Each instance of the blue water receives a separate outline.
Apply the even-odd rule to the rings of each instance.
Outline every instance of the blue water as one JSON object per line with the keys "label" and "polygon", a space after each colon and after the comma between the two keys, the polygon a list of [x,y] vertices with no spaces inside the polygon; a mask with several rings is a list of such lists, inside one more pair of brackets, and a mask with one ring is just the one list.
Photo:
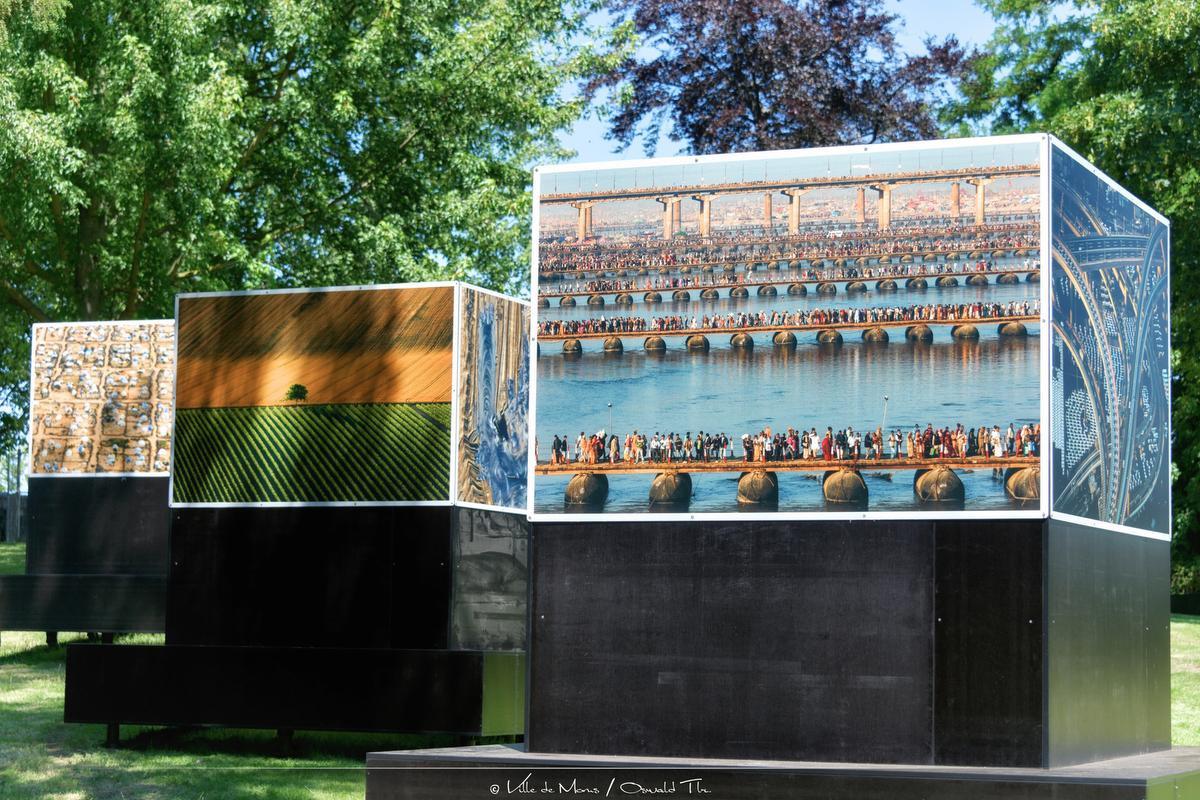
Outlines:
{"label": "blue water", "polygon": [[[624,338],[626,352],[618,355],[599,353],[599,341],[585,341],[583,356],[563,357],[557,343],[545,342],[538,357],[537,432],[539,461],[547,461],[554,434],[567,435],[573,444],[580,431],[611,430],[623,440],[626,432],[723,432],[739,442],[734,451],[740,455],[740,436],[769,426],[774,431],[798,428],[873,430],[878,425],[910,431],[915,424],[953,427],[1036,422],[1040,414],[1038,324],[1028,325],[1030,337],[1000,339],[994,325],[983,322],[979,341],[953,341],[949,326],[934,326],[934,343],[916,346],[903,341],[903,329],[891,329],[891,344],[865,345],[854,331],[843,331],[847,342],[839,348],[818,347],[811,333],[796,334],[801,342],[795,349],[773,348],[769,332],[756,333],[753,351],[731,350],[726,337],[710,337],[712,350],[694,353],[683,350],[681,338],[668,338],[668,351],[650,355],[641,348],[643,334]],[[711,313],[715,311],[893,305],[929,302],[1007,301],[1038,298],[1038,284],[1016,284],[853,295],[759,298],[635,306],[619,314]],[[737,474],[694,474],[690,512],[736,512]],[[915,510],[911,470],[889,475],[867,471],[871,510]],[[815,511],[825,509],[818,473],[779,473],[780,511]],[[965,486],[967,510],[1018,508],[1005,496],[1002,484],[986,469],[971,473],[958,472]],[[650,475],[611,476],[605,512],[646,512]],[[548,513],[563,511],[563,492],[570,476],[535,477],[535,510]],[[580,308],[539,309],[538,318],[585,318],[615,311]]]}

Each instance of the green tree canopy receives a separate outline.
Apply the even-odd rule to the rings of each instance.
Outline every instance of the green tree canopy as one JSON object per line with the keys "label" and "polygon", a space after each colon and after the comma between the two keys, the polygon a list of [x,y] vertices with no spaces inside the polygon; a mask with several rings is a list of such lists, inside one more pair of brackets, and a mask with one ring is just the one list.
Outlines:
{"label": "green tree canopy", "polygon": [[235,288],[463,278],[501,289],[523,286],[528,270],[529,175],[533,163],[561,157],[554,135],[579,117],[583,105],[570,88],[611,66],[612,50],[579,45],[596,39],[586,28],[592,0],[285,0],[0,0],[0,351],[0,440],[23,428],[29,363],[28,326],[38,320],[170,317],[175,293]]}
{"label": "green tree canopy", "polygon": [[1190,558],[1200,550],[1200,341],[1200,129],[1200,8],[1194,0],[1104,0],[1077,3],[1064,11],[1062,4],[1040,0],[985,0],[999,24],[994,37],[962,85],[963,99],[947,109],[945,120],[965,131],[979,130],[999,132],[1043,130],[1055,134],[1172,220],[1172,289],[1175,548],[1177,560]]}

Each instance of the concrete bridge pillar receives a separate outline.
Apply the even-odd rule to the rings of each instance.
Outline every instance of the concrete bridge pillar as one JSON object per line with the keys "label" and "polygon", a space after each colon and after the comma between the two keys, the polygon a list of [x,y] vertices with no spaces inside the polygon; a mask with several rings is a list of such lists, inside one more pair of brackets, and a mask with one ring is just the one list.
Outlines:
{"label": "concrete bridge pillar", "polygon": [[894,187],[890,184],[880,184],[880,185],[870,187],[879,194],[878,220],[879,228],[885,230],[890,228],[891,224],[891,206],[892,192]]}
{"label": "concrete bridge pillar", "polygon": [[711,223],[712,203],[715,197],[711,195],[697,195],[692,198],[700,204],[699,225],[699,235],[704,238],[711,236]]}
{"label": "concrete bridge pillar", "polygon": [[849,469],[838,469],[825,472],[822,484],[823,495],[827,503],[863,507],[867,506],[869,499],[869,492],[865,481],[857,470]]}
{"label": "concrete bridge pillar", "polygon": [[961,184],[956,181],[951,184],[951,195],[950,199],[951,209],[951,217],[956,223],[961,214]]}
{"label": "concrete bridge pillar", "polygon": [[914,494],[921,503],[962,503],[965,499],[965,489],[960,479],[953,470],[945,466],[938,465],[928,469],[916,470],[914,477]]}
{"label": "concrete bridge pillar", "polygon": [[680,207],[681,199],[673,197],[660,197],[655,200],[663,206],[663,239],[668,240],[672,239],[679,229]]}
{"label": "concrete bridge pillar", "polygon": [[985,186],[993,180],[992,178],[974,178],[967,181],[976,187],[975,206],[975,225],[979,226],[984,224],[986,207],[985,194]]}
{"label": "concrete bridge pillar", "polygon": [[607,498],[609,488],[606,475],[595,473],[580,473],[573,476],[565,489],[564,502],[568,510],[577,511],[602,508]]}
{"label": "concrete bridge pillar", "polygon": [[593,202],[580,202],[571,204],[576,208],[578,213],[577,220],[577,241],[583,241],[592,235],[592,217],[591,210]]}
{"label": "concrete bridge pillar", "polygon": [[710,346],[709,341],[706,336],[699,334],[693,334],[687,337],[685,344],[686,348],[690,351],[708,351]]}
{"label": "concrete bridge pillar", "polygon": [[788,229],[789,235],[794,235],[798,234],[800,221],[800,198],[808,190],[804,189],[787,189],[782,192],[789,198],[788,215]]}
{"label": "concrete bridge pillar", "polygon": [[861,225],[865,224],[865,187],[859,187],[856,192],[855,209],[855,220],[857,224]]}
{"label": "concrete bridge pillar", "polygon": [[763,470],[756,470],[742,473],[738,485],[737,501],[740,506],[776,507],[778,503],[778,481],[775,473]]}
{"label": "concrete bridge pillar", "polygon": [[769,236],[771,233],[773,224],[772,219],[772,205],[773,197],[771,193],[765,193],[763,203],[763,225],[765,233]]}
{"label": "concrete bridge pillar", "polygon": [[841,345],[843,342],[842,334],[837,329],[823,329],[817,333],[817,343],[823,345]]}
{"label": "concrete bridge pillar", "polygon": [[689,504],[692,491],[692,482],[689,474],[681,472],[665,472],[656,475],[651,485],[649,493],[649,505],[651,509],[676,509],[685,510]]}

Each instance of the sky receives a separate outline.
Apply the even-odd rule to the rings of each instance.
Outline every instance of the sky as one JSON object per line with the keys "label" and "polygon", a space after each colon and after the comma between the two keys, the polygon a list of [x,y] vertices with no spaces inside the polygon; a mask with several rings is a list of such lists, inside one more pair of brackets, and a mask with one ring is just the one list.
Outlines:
{"label": "sky", "polygon": [[[901,49],[908,52],[922,51],[922,41],[929,36],[940,39],[953,33],[964,46],[982,46],[989,38],[994,28],[991,16],[970,0],[885,0],[885,9],[898,16],[897,37]],[[559,139],[562,144],[578,154],[567,163],[645,158],[643,143],[640,138],[623,152],[618,151],[616,142],[605,139],[606,124],[591,118],[579,122]],[[682,153],[682,143],[673,142],[663,137],[658,144],[656,156],[672,156]]]}

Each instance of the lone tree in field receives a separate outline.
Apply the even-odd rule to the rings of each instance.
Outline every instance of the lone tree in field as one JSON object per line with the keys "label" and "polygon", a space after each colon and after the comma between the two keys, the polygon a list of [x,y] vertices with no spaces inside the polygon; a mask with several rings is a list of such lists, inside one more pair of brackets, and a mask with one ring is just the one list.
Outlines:
{"label": "lone tree in field", "polygon": [[941,41],[926,40],[924,53],[906,56],[899,52],[895,40],[896,16],[885,12],[883,0],[614,0],[609,6],[625,20],[631,20],[645,47],[587,87],[593,92],[612,89],[617,109],[608,135],[626,147],[642,132],[648,153],[652,154],[663,123],[669,122],[670,139],[685,142],[690,152],[701,154],[931,138],[939,133],[933,107],[970,60],[954,36]]}
{"label": "lone tree in field", "polygon": [[285,400],[289,401],[302,402],[307,401],[309,392],[306,386],[302,384],[296,383],[290,386],[286,393]]}

